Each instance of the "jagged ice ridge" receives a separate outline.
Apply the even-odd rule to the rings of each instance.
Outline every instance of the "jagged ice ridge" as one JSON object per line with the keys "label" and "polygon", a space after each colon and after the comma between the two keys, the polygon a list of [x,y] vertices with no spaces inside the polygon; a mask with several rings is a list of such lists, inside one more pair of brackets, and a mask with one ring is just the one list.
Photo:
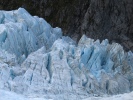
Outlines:
{"label": "jagged ice ridge", "polygon": [[[133,90],[133,53],[129,51],[130,52],[124,52],[123,47],[116,43],[109,44],[108,40],[103,40],[100,44],[99,40],[94,41],[93,39],[87,38],[84,34],[77,45],[71,38],[62,36],[62,32],[60,28],[53,28],[43,19],[36,16],[31,16],[27,11],[22,8],[17,9],[19,10],[9,11],[0,11],[0,90],[6,90],[18,93],[28,97],[33,96],[38,97],[36,96],[42,97],[46,99],[63,100],[79,100],[87,98],[93,95],[100,96],[106,94],[112,95],[124,93],[127,93]],[[4,100],[2,97],[0,100]]]}

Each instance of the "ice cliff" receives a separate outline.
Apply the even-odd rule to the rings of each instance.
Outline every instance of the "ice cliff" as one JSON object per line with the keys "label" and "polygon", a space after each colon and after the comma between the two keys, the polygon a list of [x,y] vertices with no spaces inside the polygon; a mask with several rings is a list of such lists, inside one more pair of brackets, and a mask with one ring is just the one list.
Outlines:
{"label": "ice cliff", "polygon": [[[27,96],[44,97],[48,99],[61,100],[81,100],[93,95],[100,96],[105,94],[108,95],[112,95],[124,93],[127,93],[133,90],[133,52],[124,52],[123,47],[116,43],[109,44],[108,40],[104,40],[101,42],[98,40],[94,41],[93,39],[87,38],[84,34],[77,45],[71,38],[62,36],[61,28],[52,28],[44,19],[36,17],[32,17],[28,12],[21,8],[17,10],[13,11],[1,11],[0,14],[0,76],[0,89],[15,92]],[[0,100],[4,100],[4,99],[0,97]]]}
{"label": "ice cliff", "polygon": [[53,28],[43,19],[36,16],[32,17],[25,9],[21,8],[17,9],[19,10],[9,11],[0,11],[0,47],[5,50],[11,53],[13,53],[18,57],[16,58],[27,57],[31,52],[35,51],[41,47],[44,46],[48,49],[50,47],[51,47],[54,41],[62,36],[62,33],[60,28]]}

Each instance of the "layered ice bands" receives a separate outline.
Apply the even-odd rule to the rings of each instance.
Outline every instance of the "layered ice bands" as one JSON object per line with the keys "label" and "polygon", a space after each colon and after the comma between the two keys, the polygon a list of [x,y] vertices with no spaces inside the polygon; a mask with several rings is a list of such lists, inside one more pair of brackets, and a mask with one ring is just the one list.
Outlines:
{"label": "layered ice bands", "polygon": [[1,48],[11,53],[14,53],[17,57],[17,58],[22,60],[23,58],[28,56],[31,52],[35,51],[44,45],[46,49],[47,49],[51,47],[54,41],[62,36],[62,32],[60,28],[53,28],[43,19],[36,16],[31,16],[25,9],[21,8],[17,9],[19,10],[9,11],[0,11],[0,48]]}
{"label": "layered ice bands", "polygon": [[[28,98],[30,97],[35,98],[39,97],[47,100],[51,99],[56,100],[85,100],[89,100],[88,97],[94,95],[94,96],[113,95],[127,93],[133,90],[133,52],[124,52],[122,46],[116,43],[109,44],[108,40],[103,40],[100,44],[99,40],[94,41],[93,39],[87,38],[84,34],[77,45],[70,37],[63,37],[60,28],[52,28],[46,21],[42,19],[37,17],[33,17],[27,13],[24,9],[20,8],[20,9],[13,11],[1,11],[0,37],[1,44],[0,53],[0,88],[2,92],[6,95],[11,92],[4,92],[5,90],[17,93],[22,95]],[[0,100],[4,100],[4,99],[0,97]],[[17,95],[13,93],[12,95]]]}

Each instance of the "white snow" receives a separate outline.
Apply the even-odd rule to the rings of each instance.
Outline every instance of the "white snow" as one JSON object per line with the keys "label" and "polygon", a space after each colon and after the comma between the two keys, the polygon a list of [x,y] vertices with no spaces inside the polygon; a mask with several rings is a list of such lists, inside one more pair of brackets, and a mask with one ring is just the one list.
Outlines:
{"label": "white snow", "polygon": [[133,92],[129,93],[127,93],[118,95],[110,96],[96,97],[92,97],[84,99],[82,100],[133,100]]}
{"label": "white snow", "polygon": [[[6,90],[0,90],[0,100],[56,100],[51,98],[51,99],[46,98],[34,97],[35,96],[31,97],[26,97],[22,95],[14,93],[15,92],[4,91]],[[133,98],[133,92],[129,93],[127,93],[118,95],[110,96],[96,97],[89,97],[85,99],[81,99],[84,100],[132,100]]]}
{"label": "white snow", "polygon": [[22,95],[14,93],[15,92],[4,91],[6,90],[0,90],[0,100],[52,100],[54,99],[49,99],[36,97],[32,96],[34,97],[26,97]]}

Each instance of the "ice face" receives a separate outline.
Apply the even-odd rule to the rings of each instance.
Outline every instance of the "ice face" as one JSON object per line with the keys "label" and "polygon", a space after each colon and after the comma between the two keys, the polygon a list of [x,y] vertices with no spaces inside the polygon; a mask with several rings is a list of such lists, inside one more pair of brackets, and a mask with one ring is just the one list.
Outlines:
{"label": "ice face", "polygon": [[[73,100],[77,97],[76,93],[80,99],[84,96],[89,96],[93,94],[101,95],[104,94],[117,94],[121,93],[130,92],[133,87],[132,82],[133,77],[132,72],[132,67],[131,63],[133,63],[133,59],[131,56],[132,52],[125,53],[123,49],[119,44],[115,43],[111,44],[103,43],[104,41],[101,43],[94,41],[90,43],[89,42],[91,39],[88,38],[84,39],[84,35],[79,42],[78,46],[72,43],[69,39],[64,39],[66,38],[56,40],[50,49],[47,51],[45,47],[43,47],[32,53],[28,55],[25,61],[20,65],[16,64],[15,56],[9,54],[0,53],[3,58],[1,61],[1,70],[0,79],[1,89],[13,91],[17,93],[32,95],[33,94],[39,95],[46,94],[52,98],[59,99],[59,93],[62,97],[60,99],[65,98],[71,98]],[[8,58],[14,58],[14,64],[9,64],[13,61]],[[5,62],[4,58],[9,59],[9,61]],[[79,43],[84,43],[84,46]],[[72,94],[70,95],[68,97],[68,94]]]}
{"label": "ice face", "polygon": [[63,36],[60,28],[52,28],[46,21],[41,18],[33,17],[27,12],[21,8],[14,11],[1,11],[0,20],[0,56],[0,89],[11,91],[22,94],[26,96],[34,95],[37,97],[44,96],[44,93],[46,98],[52,98],[55,100],[67,100],[65,99],[74,100],[80,100],[87,97],[95,94],[96,95],[110,94],[112,95],[122,93],[129,92],[133,90],[133,52],[124,52],[122,46],[116,43],[109,44],[107,39],[101,42],[101,44],[99,40],[94,41],[93,39],[87,38],[84,34],[77,45],[71,38]]}
{"label": "ice face", "polygon": [[16,58],[21,59],[22,55],[24,55],[27,57],[31,52],[35,51],[41,47],[44,46],[48,49],[51,47],[54,41],[62,36],[62,32],[60,28],[53,28],[43,19],[36,16],[31,16],[25,9],[21,8],[17,9],[19,10],[9,11],[0,11],[1,16],[0,17],[0,47],[11,53],[13,53],[18,57]]}

